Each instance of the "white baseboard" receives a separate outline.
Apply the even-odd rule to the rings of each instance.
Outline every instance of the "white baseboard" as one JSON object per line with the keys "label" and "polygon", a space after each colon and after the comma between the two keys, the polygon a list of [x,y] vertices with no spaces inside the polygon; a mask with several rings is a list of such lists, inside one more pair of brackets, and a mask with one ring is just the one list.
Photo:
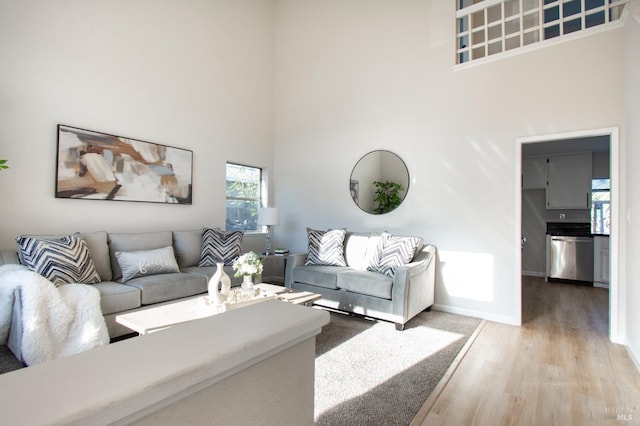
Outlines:
{"label": "white baseboard", "polygon": [[640,371],[640,363],[639,358],[636,354],[633,347],[629,346],[628,341],[624,344],[624,346],[628,354],[635,366],[638,371],[639,373]]}
{"label": "white baseboard", "polygon": [[453,307],[445,305],[438,304],[434,304],[433,309],[444,312],[484,319],[490,321],[511,325],[521,326],[519,319],[511,316],[497,315],[481,311],[470,310],[461,308]]}

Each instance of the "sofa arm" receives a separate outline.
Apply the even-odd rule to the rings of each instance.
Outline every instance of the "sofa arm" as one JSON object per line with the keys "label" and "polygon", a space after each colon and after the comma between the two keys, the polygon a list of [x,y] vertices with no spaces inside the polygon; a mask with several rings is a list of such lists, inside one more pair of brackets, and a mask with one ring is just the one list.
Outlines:
{"label": "sofa arm", "polygon": [[434,300],[436,258],[436,247],[432,245],[426,245],[411,263],[406,265],[401,266],[396,269],[392,292],[393,308],[394,313],[403,316],[403,321],[405,322],[425,309],[433,305]]}
{"label": "sofa arm", "polygon": [[22,307],[21,290],[18,286],[14,291],[14,297],[12,313],[12,317],[10,325],[9,334],[7,342],[7,346],[13,353],[18,360],[18,361],[23,362],[22,351],[21,353],[22,343],[23,326],[22,317]]}
{"label": "sofa arm", "polygon": [[293,281],[293,272],[296,267],[304,265],[305,261],[307,257],[307,253],[301,253],[299,254],[291,254],[287,256],[287,259],[285,271],[285,276],[284,283],[285,287],[291,288],[291,285]]}
{"label": "sofa arm", "polygon": [[12,250],[0,250],[0,265],[11,264],[18,264],[20,263],[17,255],[17,252]]}

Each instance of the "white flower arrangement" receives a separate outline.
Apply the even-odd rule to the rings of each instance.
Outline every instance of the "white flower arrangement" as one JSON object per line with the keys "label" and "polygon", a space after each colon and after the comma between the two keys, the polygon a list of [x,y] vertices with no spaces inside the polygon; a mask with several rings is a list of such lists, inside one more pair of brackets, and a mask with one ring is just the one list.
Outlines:
{"label": "white flower arrangement", "polygon": [[236,271],[234,275],[237,277],[247,275],[261,274],[263,270],[263,264],[261,259],[257,253],[251,251],[244,254],[234,261],[233,265],[233,269]]}

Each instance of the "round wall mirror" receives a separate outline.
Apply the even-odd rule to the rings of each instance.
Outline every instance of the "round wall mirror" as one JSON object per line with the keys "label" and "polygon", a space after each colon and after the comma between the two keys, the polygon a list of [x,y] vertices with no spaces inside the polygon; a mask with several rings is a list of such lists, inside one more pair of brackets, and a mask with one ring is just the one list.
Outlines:
{"label": "round wall mirror", "polygon": [[368,213],[375,214],[385,214],[397,208],[403,201],[408,191],[409,183],[409,173],[405,163],[400,157],[392,152],[384,150],[377,150],[366,154],[357,162],[352,171],[350,179],[350,190],[352,199],[359,208]]}

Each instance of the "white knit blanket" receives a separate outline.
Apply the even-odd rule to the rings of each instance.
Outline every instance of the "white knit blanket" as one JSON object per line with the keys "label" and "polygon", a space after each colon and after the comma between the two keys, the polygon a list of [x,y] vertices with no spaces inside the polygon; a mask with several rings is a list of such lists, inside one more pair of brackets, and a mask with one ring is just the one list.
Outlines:
{"label": "white knit blanket", "polygon": [[26,365],[33,365],[67,356],[109,343],[109,335],[100,307],[100,295],[98,290],[90,285],[82,284],[69,284],[56,287],[47,279],[21,265],[1,265],[0,270],[0,344],[6,344],[11,322],[15,288],[21,287],[23,332],[21,352]]}

